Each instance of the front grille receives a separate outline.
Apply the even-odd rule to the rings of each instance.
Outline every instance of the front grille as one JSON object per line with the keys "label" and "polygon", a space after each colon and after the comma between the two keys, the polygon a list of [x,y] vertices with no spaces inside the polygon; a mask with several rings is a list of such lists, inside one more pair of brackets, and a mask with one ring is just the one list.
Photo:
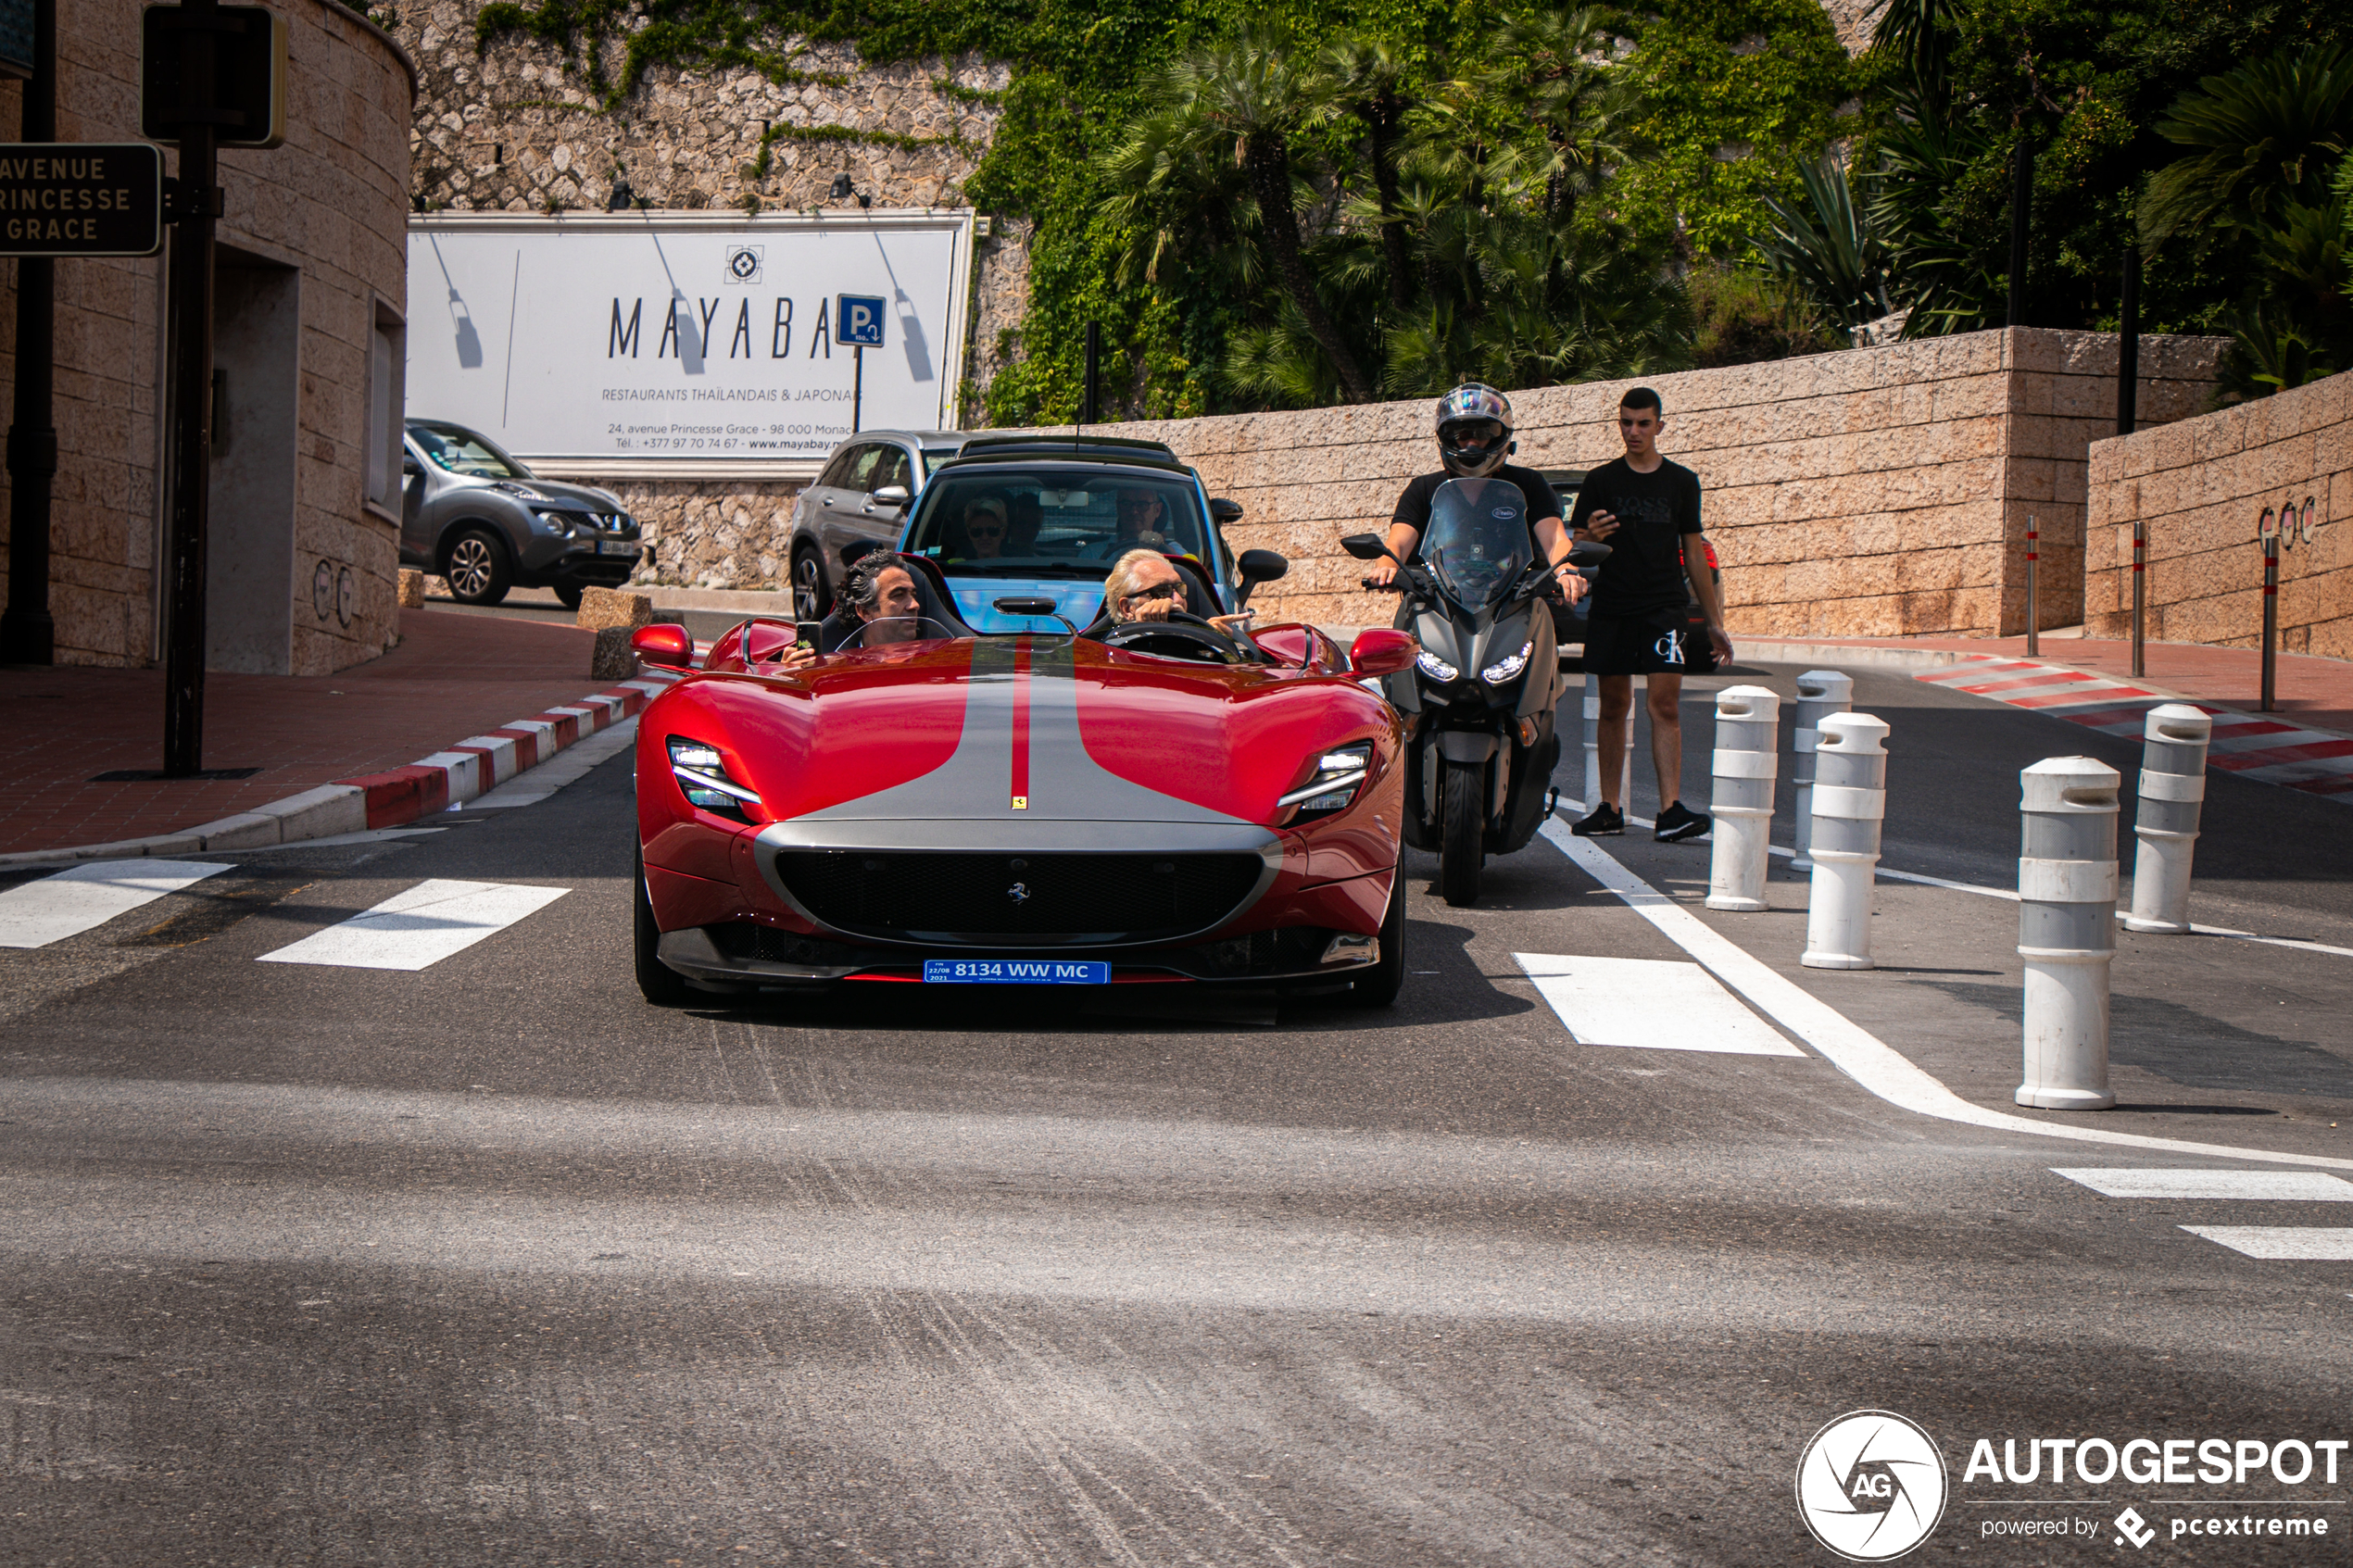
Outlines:
{"label": "front grille", "polygon": [[1168,940],[1212,928],[1232,914],[1258,884],[1264,862],[1255,854],[1027,854],[786,850],[775,858],[780,880],[806,910],[835,929],[897,939],[994,944]]}

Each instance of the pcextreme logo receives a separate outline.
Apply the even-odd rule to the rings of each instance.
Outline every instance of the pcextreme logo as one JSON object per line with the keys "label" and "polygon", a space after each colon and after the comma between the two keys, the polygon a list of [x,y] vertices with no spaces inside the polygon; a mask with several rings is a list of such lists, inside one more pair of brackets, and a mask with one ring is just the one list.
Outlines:
{"label": "pcextreme logo", "polygon": [[1942,1454],[1926,1431],[1906,1418],[1886,1411],[1862,1410],[1836,1417],[1814,1436],[1801,1456],[1794,1486],[1800,1512],[1810,1531],[1828,1549],[1852,1562],[1879,1562],[1900,1557],[1920,1544],[1937,1526],[1947,1499],[1947,1476]]}

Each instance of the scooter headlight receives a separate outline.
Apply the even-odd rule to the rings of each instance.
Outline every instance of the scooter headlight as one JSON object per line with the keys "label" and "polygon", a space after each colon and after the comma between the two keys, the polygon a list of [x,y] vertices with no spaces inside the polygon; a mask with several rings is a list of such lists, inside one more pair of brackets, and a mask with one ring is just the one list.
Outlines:
{"label": "scooter headlight", "polygon": [[1517,676],[1526,666],[1532,653],[1532,639],[1515,654],[1491,664],[1480,671],[1481,679],[1491,684],[1500,684]]}
{"label": "scooter headlight", "polygon": [[1417,653],[1416,663],[1417,671],[1433,680],[1442,683],[1452,683],[1460,677],[1460,670],[1425,649]]}

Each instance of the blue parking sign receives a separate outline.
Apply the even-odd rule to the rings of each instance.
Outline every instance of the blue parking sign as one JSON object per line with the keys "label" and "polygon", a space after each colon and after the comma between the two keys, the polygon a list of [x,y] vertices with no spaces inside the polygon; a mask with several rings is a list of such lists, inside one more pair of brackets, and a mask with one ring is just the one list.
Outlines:
{"label": "blue parking sign", "polygon": [[843,345],[882,347],[884,344],[885,300],[878,296],[859,296],[845,294],[837,296],[837,343]]}

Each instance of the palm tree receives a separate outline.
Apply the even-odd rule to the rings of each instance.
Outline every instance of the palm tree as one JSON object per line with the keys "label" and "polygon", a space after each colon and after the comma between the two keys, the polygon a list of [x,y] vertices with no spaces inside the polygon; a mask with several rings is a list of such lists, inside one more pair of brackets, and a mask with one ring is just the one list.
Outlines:
{"label": "palm tree", "polygon": [[1843,163],[1828,153],[1820,160],[1797,169],[1807,199],[1804,207],[1769,195],[1765,201],[1773,227],[1753,241],[1773,271],[1795,283],[1827,318],[1843,328],[1889,315],[1894,308],[1888,287],[1886,249],[1856,201]]}
{"label": "palm tree", "polygon": [[1410,308],[1414,295],[1410,256],[1400,213],[1398,163],[1401,131],[1406,113],[1417,103],[1424,80],[1395,47],[1382,41],[1346,36],[1327,47],[1321,57],[1315,93],[1319,120],[1342,112],[1361,121],[1366,133],[1366,155],[1376,194],[1370,218],[1378,231],[1386,269],[1388,301],[1397,311]]}
{"label": "palm tree", "polygon": [[1156,94],[1190,132],[1189,157],[1204,161],[1227,148],[1257,207],[1258,231],[1275,278],[1315,343],[1329,360],[1349,402],[1369,402],[1375,392],[1349,342],[1327,311],[1306,260],[1298,220],[1290,139],[1304,121],[1312,105],[1306,83],[1290,68],[1284,43],[1267,31],[1252,27],[1177,60],[1164,73]]}
{"label": "palm tree", "polygon": [[2218,224],[2235,231],[2262,227],[2294,205],[2315,207],[2327,203],[2329,177],[2353,140],[2353,47],[2311,44],[2249,60],[2222,75],[2205,78],[2196,92],[2184,94],[2154,128],[2168,140],[2196,150],[2154,175],[2139,209],[2144,244],[2153,244],[2183,230]]}

